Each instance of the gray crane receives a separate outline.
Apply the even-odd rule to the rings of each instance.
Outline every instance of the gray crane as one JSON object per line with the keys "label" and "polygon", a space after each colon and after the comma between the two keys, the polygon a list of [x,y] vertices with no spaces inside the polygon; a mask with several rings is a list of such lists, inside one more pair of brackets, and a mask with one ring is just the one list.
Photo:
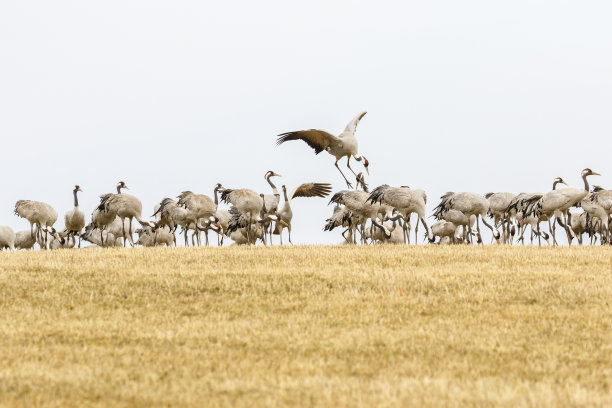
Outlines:
{"label": "gray crane", "polygon": [[434,210],[434,215],[437,219],[441,219],[444,213],[452,209],[459,211],[468,217],[474,215],[476,218],[476,224],[479,237],[482,237],[479,225],[480,219],[491,230],[495,239],[499,240],[501,235],[495,226],[490,224],[486,220],[486,216],[489,210],[489,201],[481,195],[475,193],[465,192],[457,193],[449,192],[441,197],[441,202]]}
{"label": "gray crane", "polygon": [[284,202],[280,210],[276,211],[279,218],[283,221],[285,225],[281,223],[276,223],[274,233],[279,235],[281,245],[283,244],[282,239],[282,235],[283,229],[287,228],[289,241],[292,245],[291,238],[291,223],[293,216],[293,212],[291,206],[291,202],[294,198],[303,197],[319,197],[323,198],[327,196],[331,193],[331,184],[327,183],[305,183],[298,186],[288,197],[286,185],[282,186]]}
{"label": "gray crane", "polygon": [[73,191],[74,205],[73,209],[67,212],[64,217],[65,224],[65,228],[68,233],[73,236],[78,235],[79,239],[78,247],[80,248],[81,244],[81,232],[85,225],[85,214],[79,209],[78,196],[77,197],[78,192],[83,192],[79,185],[75,185]]}
{"label": "gray crane", "polygon": [[606,242],[610,242],[610,232],[609,225],[610,215],[612,212],[612,191],[604,189],[596,185],[591,193],[581,201],[580,205],[591,217],[599,220],[602,233],[602,241]]}
{"label": "gray crane", "polygon": [[[143,226],[153,226],[153,224],[148,221],[142,219],[142,202],[136,197],[131,195],[118,193],[118,194],[103,195],[98,210],[100,211],[115,214],[120,218],[123,224],[124,248],[126,245],[125,220],[129,220],[129,233],[127,237],[132,247],[134,246],[134,243],[132,235],[132,222],[134,218]],[[129,189],[122,180],[118,185],[118,190],[122,189]]]}
{"label": "gray crane", "polygon": [[[46,232],[47,227],[52,227],[55,223],[57,221],[58,215],[57,211],[49,204],[43,202],[28,200],[20,200],[16,202],[15,209],[15,214],[22,218],[26,219],[30,222],[31,230],[31,235],[34,236],[34,225],[37,225],[37,237],[41,237],[40,236],[44,230]],[[44,234],[44,239],[45,237],[44,245],[48,246],[46,239],[48,234]]]}
{"label": "gray crane", "polygon": [[184,234],[185,246],[188,246],[188,239],[187,234],[189,225],[192,221],[189,216],[189,212],[185,207],[179,206],[178,202],[170,198],[164,198],[158,206],[152,217],[156,217],[159,226],[167,226],[174,237],[173,242],[176,247],[176,231],[179,226],[183,227]]}
{"label": "gray crane", "polygon": [[[264,201],[265,210],[262,214],[262,219],[269,215],[275,214],[278,208],[280,201],[280,194],[275,184],[271,180],[272,177],[282,177],[281,175],[276,173],[273,171],[267,171],[264,176],[264,178],[268,183],[272,189],[272,194],[260,194],[260,195]],[[270,238],[270,243],[272,243],[272,222],[268,222],[263,224],[264,228],[264,233],[269,234]]]}
{"label": "gray crane", "polygon": [[378,202],[382,204],[386,204],[394,209],[400,214],[403,219],[405,231],[407,225],[410,221],[411,214],[416,213],[418,218],[421,222],[425,228],[429,241],[433,242],[434,238],[433,234],[425,219],[427,197],[423,189],[412,189],[405,186],[397,188],[385,184],[374,189],[367,199],[369,202],[374,203]]}
{"label": "gray crane", "polygon": [[31,235],[30,231],[25,230],[21,231],[17,231],[15,234],[15,242],[14,242],[16,250],[25,249],[32,249],[36,241],[36,237]]}
{"label": "gray crane", "polygon": [[496,226],[500,225],[503,232],[502,241],[507,244],[511,243],[511,236],[509,218],[507,215],[506,210],[512,201],[516,196],[515,194],[507,192],[502,192],[492,193],[493,192],[485,194],[485,198],[489,201],[489,208],[488,215],[493,219]]}
{"label": "gray crane", "polygon": [[353,187],[338,165],[338,161],[344,157],[347,157],[347,167],[356,177],[356,174],[350,166],[350,161],[351,157],[358,161],[362,162],[369,175],[369,161],[363,156],[359,155],[358,150],[358,142],[355,133],[359,121],[365,116],[366,112],[361,112],[348,124],[343,132],[336,136],[322,130],[312,129],[299,131],[289,132],[278,135],[277,145],[294,140],[303,140],[318,154],[324,150],[336,158],[335,166],[341,174],[349,188]]}
{"label": "gray crane", "polygon": [[[200,225],[200,220],[205,219],[215,223],[217,220],[215,215],[217,210],[217,206],[210,197],[204,194],[196,194],[190,191],[183,191],[178,197],[178,205],[187,209],[186,219],[189,223],[188,225],[192,224],[195,226]],[[195,230],[198,246],[201,245],[199,230],[196,228]],[[208,246],[208,239],[206,243]]]}
{"label": "gray crane", "polygon": [[7,226],[0,226],[0,251],[6,248],[12,251],[16,250],[15,245],[15,239],[16,235],[14,231],[11,227]]}
{"label": "gray crane", "polygon": [[[572,236],[567,221],[569,208],[582,201],[589,193],[589,185],[587,179],[588,176],[599,174],[586,167],[581,173],[584,184],[584,189],[569,188],[557,189],[551,191],[545,194],[537,201],[530,203],[526,213],[528,215],[532,214],[538,219],[545,217],[549,218],[556,213],[562,215],[563,224],[568,238],[568,245],[571,246]],[[553,230],[553,241],[555,241],[554,232]]]}
{"label": "gray crane", "polygon": [[261,216],[264,206],[264,201],[260,195],[254,191],[249,189],[225,189],[222,185],[219,189],[221,192],[221,201],[232,205],[244,218],[246,225],[247,242],[251,243],[252,241],[250,235],[251,230],[254,224],[262,220]]}
{"label": "gray crane", "polygon": [[362,236],[361,240],[364,244],[364,238],[363,234],[365,226],[368,220],[371,220],[372,224],[371,228],[377,226],[383,230],[386,228],[377,220],[381,207],[381,203],[368,201],[370,194],[364,191],[350,190],[343,190],[334,194],[330,200],[329,204],[334,203],[343,205],[351,211],[353,217],[350,227],[354,240],[356,236],[355,231],[359,227],[359,231]]}

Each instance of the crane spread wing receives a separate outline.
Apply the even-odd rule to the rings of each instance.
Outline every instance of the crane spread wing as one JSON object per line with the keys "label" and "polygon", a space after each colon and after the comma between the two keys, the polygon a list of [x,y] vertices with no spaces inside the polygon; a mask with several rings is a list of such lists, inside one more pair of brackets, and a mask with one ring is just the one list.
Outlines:
{"label": "crane spread wing", "polygon": [[290,195],[289,200],[298,197],[320,197],[322,198],[327,196],[331,193],[332,189],[331,184],[327,183],[304,183],[295,189]]}
{"label": "crane spread wing", "polygon": [[352,121],[348,123],[344,131],[344,133],[348,133],[352,135],[355,133],[358,124],[361,119],[365,116],[367,112],[363,112],[359,113]]}
{"label": "crane spread wing", "polygon": [[283,133],[278,136],[277,145],[279,145],[285,142],[295,140],[304,140],[310,147],[314,149],[316,154],[318,154],[340,140],[336,136],[321,130],[311,129],[300,131]]}

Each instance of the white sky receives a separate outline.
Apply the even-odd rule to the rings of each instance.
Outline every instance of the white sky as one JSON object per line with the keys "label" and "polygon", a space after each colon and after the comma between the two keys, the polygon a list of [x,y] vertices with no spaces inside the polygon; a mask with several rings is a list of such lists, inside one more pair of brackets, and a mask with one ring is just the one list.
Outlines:
{"label": "white sky", "polygon": [[[115,184],[122,179],[143,202],[145,216],[151,215],[154,203],[187,189],[211,195],[216,181],[233,188],[249,187],[264,193],[270,190],[262,176],[268,169],[280,173],[289,189],[306,181],[332,182],[336,191],[345,187],[328,154],[316,155],[301,141],[274,147],[277,133],[316,127],[338,134],[358,111],[368,110],[357,131],[361,152],[371,163],[370,187],[385,183],[426,189],[429,197],[428,215],[445,191],[548,191],[555,176],[561,176],[572,186],[581,187],[580,171],[588,166],[604,175],[591,180],[608,188],[612,185],[610,162],[612,118],[612,4],[604,1],[575,2],[565,1],[418,1],[373,2],[357,1],[227,1],[93,1],[24,1],[0,3],[0,133],[2,140],[2,194],[0,198],[0,223],[24,230],[30,224],[12,214],[16,199],[44,200],[61,213],[56,227],[63,226],[63,213],[72,207],[72,185],[82,185],[81,206],[89,215],[102,193],[114,191]],[[339,243],[339,233],[323,233],[323,223],[332,210],[323,199],[294,200],[294,243]]]}

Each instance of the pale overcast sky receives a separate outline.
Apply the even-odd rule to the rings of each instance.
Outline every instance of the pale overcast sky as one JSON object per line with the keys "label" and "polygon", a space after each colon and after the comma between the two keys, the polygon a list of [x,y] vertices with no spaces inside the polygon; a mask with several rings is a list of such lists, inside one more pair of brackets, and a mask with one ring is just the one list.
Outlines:
{"label": "pale overcast sky", "polygon": [[[81,206],[89,216],[102,193],[114,191],[116,181],[123,180],[144,203],[144,215],[151,216],[154,203],[187,189],[211,195],[216,181],[228,187],[270,191],[263,177],[267,169],[278,172],[289,189],[306,181],[332,182],[336,191],[345,187],[328,154],[316,155],[301,141],[274,147],[277,133],[316,127],[338,134],[359,111],[368,110],[357,131],[361,152],[371,161],[371,187],[385,183],[426,189],[429,215],[445,191],[548,191],[555,176],[562,176],[571,186],[582,187],[579,172],[588,166],[604,175],[591,180],[608,188],[612,186],[611,150],[612,120],[612,4],[605,1],[433,1],[307,1],[115,1],[13,1],[0,4],[0,128],[3,168],[0,223],[24,230],[30,224],[12,214],[17,199],[41,200],[50,203],[61,213],[56,227],[63,227],[63,213],[71,208],[73,184],[82,186]],[[299,199],[294,202],[294,243],[339,243],[339,233],[323,233],[323,223],[332,210],[325,199]]]}

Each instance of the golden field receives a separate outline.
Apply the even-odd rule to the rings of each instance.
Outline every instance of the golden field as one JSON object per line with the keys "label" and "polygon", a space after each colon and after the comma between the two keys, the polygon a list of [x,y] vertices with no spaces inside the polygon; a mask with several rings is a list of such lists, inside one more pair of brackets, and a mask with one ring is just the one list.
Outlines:
{"label": "golden field", "polygon": [[98,249],[39,252],[0,253],[0,406],[335,406],[612,406],[612,248],[452,247],[424,246],[323,247]]}

